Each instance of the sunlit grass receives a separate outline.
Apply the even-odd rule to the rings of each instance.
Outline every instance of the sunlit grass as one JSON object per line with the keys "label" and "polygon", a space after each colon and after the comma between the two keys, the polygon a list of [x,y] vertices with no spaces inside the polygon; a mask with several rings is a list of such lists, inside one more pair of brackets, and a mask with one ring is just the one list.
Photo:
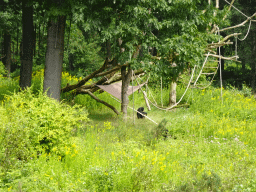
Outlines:
{"label": "sunlit grass", "polygon": [[[152,136],[152,131],[158,126],[146,119],[138,120],[137,118],[133,119],[133,112],[129,109],[126,123],[119,117],[103,105],[95,102],[88,96],[76,96],[75,101],[88,108],[92,122],[85,125],[83,129],[77,130],[77,136],[72,138],[73,145],[65,148],[65,157],[60,157],[54,154],[43,154],[26,162],[17,161],[16,165],[11,168],[4,178],[0,178],[0,189],[12,191],[22,190],[27,191],[145,191],[256,191],[255,147],[256,141],[256,120],[255,116],[256,102],[253,97],[245,97],[242,91],[224,90],[221,98],[221,89],[212,88],[207,90],[189,89],[183,103],[190,104],[188,108],[176,108],[170,111],[160,110],[151,106],[153,110],[147,111],[142,93],[134,93],[134,109],[143,106],[149,117],[159,124],[164,118],[168,121],[166,127],[169,131],[169,136],[166,140],[162,138],[158,140]],[[96,95],[101,99],[106,101],[120,110],[120,104],[107,93]],[[151,90],[155,97],[157,103],[161,105],[161,98],[159,90]],[[163,105],[168,104],[168,90],[163,90]],[[178,100],[184,92],[184,88],[178,88]],[[133,100],[131,95],[129,106],[133,108]],[[66,75],[67,80],[72,82],[72,77]],[[3,121],[9,121],[4,116],[0,114]],[[4,110],[4,104],[0,111]]]}

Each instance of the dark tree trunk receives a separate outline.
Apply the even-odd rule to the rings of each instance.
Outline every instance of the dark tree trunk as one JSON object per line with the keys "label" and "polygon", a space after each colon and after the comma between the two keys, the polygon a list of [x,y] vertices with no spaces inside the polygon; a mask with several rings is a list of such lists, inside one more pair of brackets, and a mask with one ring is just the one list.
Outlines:
{"label": "dark tree trunk", "polygon": [[17,42],[16,49],[16,54],[18,57],[19,53],[19,27],[17,22],[17,31],[16,44]]}
{"label": "dark tree trunk", "polygon": [[[225,60],[223,59],[221,59],[221,68],[222,74],[224,72],[225,64]],[[220,53],[221,55],[225,55],[225,49],[222,45],[222,47],[220,47]],[[219,55],[219,48],[217,48],[217,55]]]}
{"label": "dark tree trunk", "polygon": [[69,48],[70,41],[70,37],[72,22],[72,18],[70,19],[69,28],[68,34],[67,45],[67,49],[69,64],[69,69],[70,71],[74,71],[75,68],[73,64],[74,62],[74,54],[72,53],[70,53]]}
{"label": "dark tree trunk", "polygon": [[58,16],[58,20],[57,21],[53,19],[49,20],[48,25],[47,47],[46,54],[45,68],[44,81],[44,91],[47,91],[47,95],[57,100],[60,100],[61,82],[62,67],[64,52],[64,36],[65,28],[66,16]]}
{"label": "dark tree trunk", "polygon": [[6,31],[5,30],[4,37],[4,54],[3,63],[7,71],[7,75],[10,76],[11,68],[11,35]]}
{"label": "dark tree trunk", "polygon": [[256,52],[256,43],[255,41],[256,39],[254,34],[256,33],[253,33],[253,40],[252,47],[253,45],[252,52],[252,56],[250,60],[251,64],[251,82],[252,92],[255,96],[256,92],[255,87],[256,76],[255,78],[256,74],[256,63],[255,65],[256,58],[255,60]]}
{"label": "dark tree trunk", "polygon": [[32,72],[33,60],[34,38],[34,34],[33,17],[33,6],[27,6],[23,1],[22,6],[22,18],[23,28],[22,41],[21,60],[20,79],[20,85],[21,89],[32,86],[31,85]]}
{"label": "dark tree trunk", "polygon": [[122,82],[121,97],[121,111],[124,115],[126,118],[127,114],[127,107],[129,103],[128,93],[127,95],[128,88],[132,75],[132,70],[129,64],[128,69],[129,70],[125,70],[128,68],[125,66],[124,65],[121,69]]}
{"label": "dark tree trunk", "polygon": [[41,26],[39,23],[38,30],[38,53],[37,53],[39,58],[40,54],[40,46],[41,40],[41,36],[40,29],[41,31],[40,26]]}
{"label": "dark tree trunk", "polygon": [[110,60],[111,58],[111,45],[110,40],[107,40],[106,45],[106,49],[107,55],[106,55]]}
{"label": "dark tree trunk", "polygon": [[75,68],[73,64],[74,62],[74,54],[73,53],[69,53],[68,57],[69,55],[68,59],[69,57],[69,69],[70,71],[74,71]]}
{"label": "dark tree trunk", "polygon": [[245,67],[246,65],[246,60],[243,56],[241,59],[242,65],[242,74],[244,77],[246,69]]}
{"label": "dark tree trunk", "polygon": [[36,55],[36,46],[37,36],[36,38],[37,34],[37,27],[35,23],[34,28],[34,58]]}

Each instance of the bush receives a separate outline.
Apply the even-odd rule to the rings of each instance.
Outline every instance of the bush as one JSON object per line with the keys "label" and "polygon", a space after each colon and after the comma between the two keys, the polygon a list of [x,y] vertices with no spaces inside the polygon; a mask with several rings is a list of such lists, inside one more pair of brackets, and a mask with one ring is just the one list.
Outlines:
{"label": "bush", "polygon": [[1,140],[1,145],[4,152],[4,158],[8,163],[10,159],[26,160],[34,155],[38,155],[44,152],[49,153],[55,153],[61,157],[65,156],[66,148],[71,145],[70,136],[80,128],[84,126],[84,122],[88,122],[87,114],[85,110],[76,106],[71,107],[69,106],[51,99],[41,92],[36,96],[33,95],[31,89],[26,90],[5,98],[5,104],[0,112],[3,119],[0,124]]}

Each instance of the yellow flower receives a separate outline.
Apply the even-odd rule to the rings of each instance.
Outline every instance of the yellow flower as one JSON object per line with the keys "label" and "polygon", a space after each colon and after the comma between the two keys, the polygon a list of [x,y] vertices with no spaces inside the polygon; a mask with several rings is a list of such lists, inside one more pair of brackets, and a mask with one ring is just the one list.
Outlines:
{"label": "yellow flower", "polygon": [[71,147],[76,148],[76,145],[74,144],[71,145],[73,146]]}
{"label": "yellow flower", "polygon": [[166,165],[164,165],[160,167],[160,170],[163,171],[165,169]]}

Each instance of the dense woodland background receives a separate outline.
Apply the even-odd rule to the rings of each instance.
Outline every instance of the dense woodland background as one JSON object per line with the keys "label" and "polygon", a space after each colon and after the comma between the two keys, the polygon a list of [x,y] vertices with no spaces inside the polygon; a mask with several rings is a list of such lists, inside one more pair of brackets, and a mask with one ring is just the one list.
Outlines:
{"label": "dense woodland background", "polygon": [[[130,69],[142,69],[146,72],[150,70],[154,77],[163,77],[163,86],[168,87],[172,81],[176,81],[180,75],[195,65],[201,66],[209,45],[232,34],[239,33],[239,36],[233,35],[228,39],[234,44],[221,44],[220,54],[225,57],[239,56],[241,63],[237,63],[222,59],[222,75],[224,86],[231,85],[241,88],[243,83],[250,86],[255,93],[255,55],[254,18],[249,18],[254,14],[255,8],[252,1],[233,1],[235,7],[228,11],[230,4],[225,1],[194,1],[173,1],[168,2],[162,1],[95,1],[82,2],[78,1],[29,1],[8,0],[1,2],[0,31],[1,60],[7,71],[7,76],[14,77],[20,75],[20,87],[23,88],[31,86],[32,71],[45,67],[44,90],[48,90],[49,95],[59,100],[60,96],[60,82],[62,70],[83,78],[100,68],[105,60],[111,62],[111,66],[127,64],[127,66],[119,67],[123,69],[122,78],[126,72],[129,81]],[[218,31],[213,28],[218,25],[219,29],[240,24],[245,20],[249,21],[243,26],[220,32],[220,36],[212,35]],[[216,75],[216,86],[220,76]],[[218,53],[217,49],[211,48],[213,52]],[[123,98],[123,103],[128,102]],[[156,80],[152,78],[152,83]]]}

